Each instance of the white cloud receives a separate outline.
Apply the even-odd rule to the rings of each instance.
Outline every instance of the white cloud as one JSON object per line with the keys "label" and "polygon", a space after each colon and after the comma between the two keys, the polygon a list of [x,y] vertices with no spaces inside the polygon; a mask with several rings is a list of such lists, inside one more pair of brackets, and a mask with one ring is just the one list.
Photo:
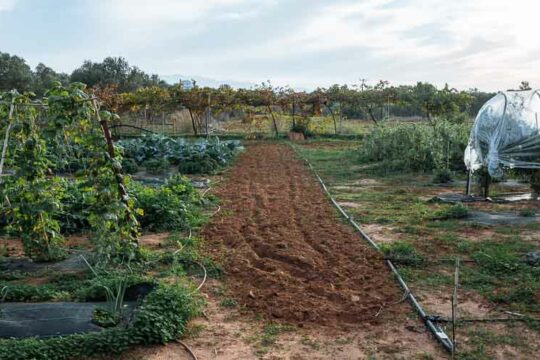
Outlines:
{"label": "white cloud", "polygon": [[[85,57],[96,61],[108,55],[124,55],[129,61],[152,73],[197,75],[257,82],[270,78],[277,83],[311,87],[339,82],[355,82],[362,76],[374,81],[385,78],[393,83],[409,83],[417,81],[429,81],[442,85],[446,82],[459,88],[476,87],[493,90],[514,86],[524,79],[540,87],[540,43],[536,39],[536,16],[540,9],[540,2],[529,0],[312,0],[87,0],[78,2],[68,14],[57,14],[63,18],[81,17],[81,24],[92,24],[79,30],[72,27],[81,41],[58,52],[63,37],[57,37],[56,63],[70,71],[73,64],[79,64]],[[12,10],[16,0],[0,0],[0,11]],[[52,19],[38,17],[19,24],[38,21],[45,30]],[[39,62],[54,55],[44,53]],[[38,2],[42,7],[51,6],[44,0]],[[23,42],[13,42],[18,47]],[[20,3],[29,6],[30,1]],[[74,10],[78,5],[80,12]]]}
{"label": "white cloud", "polygon": [[105,1],[101,0],[101,5],[107,17],[114,19],[117,21],[130,23],[136,26],[142,26],[152,23],[180,22],[211,21],[215,17],[207,15],[223,12],[228,16],[235,18],[247,16],[254,13],[253,9],[258,7],[262,4],[266,4],[270,1],[230,0],[109,0]]}
{"label": "white cloud", "polygon": [[7,11],[5,12],[13,10],[16,4],[16,0],[0,0],[0,12]]}
{"label": "white cloud", "polygon": [[[440,78],[462,87],[479,86],[493,88],[512,85],[522,79],[532,79],[540,86],[540,74],[537,70],[540,63],[540,57],[534,58],[534,54],[540,55],[540,44],[537,40],[537,15],[540,4],[534,1],[480,0],[471,1],[465,0],[450,1],[444,0],[412,0],[402,3],[385,0],[367,1],[331,4],[318,9],[303,19],[304,23],[298,32],[262,45],[248,48],[243,52],[246,57],[283,57],[348,49],[364,52],[367,56],[379,58],[382,64],[393,63],[393,69],[377,68],[358,70],[383,78],[393,77],[398,81],[410,79],[408,67],[412,64],[412,75],[416,76],[416,80],[428,80],[442,82]],[[422,33],[411,34],[411,30],[426,28]],[[438,71],[442,76],[433,77]],[[335,68],[336,75],[342,70]],[[424,67],[419,69],[415,63]]]}
{"label": "white cloud", "polygon": [[162,43],[177,46],[179,52],[183,53],[180,42],[183,39],[195,38],[210,25],[217,22],[234,23],[257,16],[261,10],[275,3],[275,0],[93,0],[91,7],[100,24],[98,30],[104,39],[104,43],[112,49],[119,44],[130,52],[141,50],[147,46]]}

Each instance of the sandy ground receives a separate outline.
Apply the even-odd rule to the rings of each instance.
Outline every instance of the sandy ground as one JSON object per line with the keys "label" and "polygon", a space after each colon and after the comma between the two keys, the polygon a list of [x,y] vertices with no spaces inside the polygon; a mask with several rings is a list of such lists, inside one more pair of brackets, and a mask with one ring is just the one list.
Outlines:
{"label": "sandy ground", "polygon": [[[206,316],[191,321],[188,337],[183,340],[200,360],[288,359],[293,360],[322,360],[341,359],[345,360],[370,359],[445,359],[446,357],[432,338],[426,332],[423,325],[413,316],[396,319],[396,321],[378,325],[360,324],[353,329],[346,330],[321,326],[315,327],[288,326],[269,342],[264,333],[269,323],[258,318],[241,307],[229,308],[221,306],[224,296],[221,292],[225,284],[215,280],[208,283],[204,293],[207,300],[205,311]],[[134,348],[121,356],[120,360],[185,360],[192,359],[181,344],[171,343],[166,345]]]}

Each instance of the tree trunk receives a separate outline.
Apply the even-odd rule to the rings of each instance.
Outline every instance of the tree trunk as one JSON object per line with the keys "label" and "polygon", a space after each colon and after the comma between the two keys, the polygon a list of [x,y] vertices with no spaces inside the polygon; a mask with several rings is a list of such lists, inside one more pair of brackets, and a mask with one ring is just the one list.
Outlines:
{"label": "tree trunk", "polygon": [[162,133],[165,134],[165,115],[163,111],[162,114]]}
{"label": "tree trunk", "polygon": [[372,111],[371,107],[368,107],[367,109],[371,119],[377,126],[378,124],[378,122],[376,118],[373,113],[373,109]]}
{"label": "tree trunk", "polygon": [[426,116],[430,125],[434,127],[435,125],[435,123],[432,118],[431,113],[430,107],[426,104],[425,107]]}
{"label": "tree trunk", "polygon": [[208,138],[209,134],[209,122],[211,114],[211,96],[209,93],[208,98],[208,108],[207,112],[205,128],[206,135]]}
{"label": "tree trunk", "polygon": [[292,124],[294,128],[296,126],[295,115],[295,104],[293,100],[292,109]]}
{"label": "tree trunk", "polygon": [[195,136],[199,135],[198,134],[197,128],[193,114],[191,109],[188,108],[188,111],[190,115],[191,120],[194,133]]}
{"label": "tree trunk", "polygon": [[338,133],[337,123],[334,112],[332,110],[328,105],[325,105],[327,109],[328,109],[331,114],[333,121],[335,133],[336,136]]}
{"label": "tree trunk", "polygon": [[430,125],[434,127],[435,125],[435,124],[432,119],[431,114],[428,110],[426,113],[428,121],[430,124]]}
{"label": "tree trunk", "polygon": [[343,115],[341,101],[339,104],[339,131],[342,132],[343,128]]}
{"label": "tree trunk", "polygon": [[275,133],[276,138],[280,137],[279,136],[279,133],[276,119],[273,112],[271,108],[271,106],[267,106],[267,109],[271,116],[273,123],[273,125]]}
{"label": "tree trunk", "polygon": [[207,111],[205,118],[205,134],[208,138],[209,134],[209,124],[210,112],[210,108],[208,108]]}

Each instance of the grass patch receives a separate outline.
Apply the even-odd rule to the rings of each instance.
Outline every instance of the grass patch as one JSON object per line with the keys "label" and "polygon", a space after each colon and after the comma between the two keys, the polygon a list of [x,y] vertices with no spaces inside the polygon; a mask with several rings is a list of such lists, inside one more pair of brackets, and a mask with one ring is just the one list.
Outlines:
{"label": "grass patch", "polygon": [[522,241],[519,237],[511,237],[500,241],[490,240],[478,243],[470,243],[469,248],[469,253],[474,262],[474,266],[465,266],[462,271],[461,281],[463,287],[467,287],[478,291],[489,300],[517,311],[540,313],[540,302],[538,298],[540,291],[540,268],[528,265],[523,260],[523,253],[533,250],[533,245]]}
{"label": "grass patch", "polygon": [[287,332],[294,331],[295,329],[292,325],[273,323],[269,323],[264,326],[263,330],[258,339],[257,343],[257,347],[255,353],[258,356],[262,356],[268,353],[268,352],[272,346],[276,345],[277,339],[280,334]]}
{"label": "grass patch", "polygon": [[236,308],[238,305],[237,301],[235,299],[231,298],[225,298],[220,301],[220,306],[224,308]]}
{"label": "grass patch", "polygon": [[437,211],[432,218],[434,220],[464,219],[469,215],[469,208],[461,203],[457,203],[445,207]]}
{"label": "grass patch", "polygon": [[524,208],[519,211],[519,215],[523,217],[534,217],[536,214],[535,210],[533,209],[528,208]]}
{"label": "grass patch", "polygon": [[520,349],[522,353],[528,353],[530,348],[525,339],[519,336],[519,325],[509,323],[503,331],[495,331],[487,326],[479,325],[468,325],[465,331],[467,339],[463,344],[464,349],[458,351],[457,359],[466,360],[488,360],[493,359],[494,353],[494,347],[499,346],[507,346]]}
{"label": "grass patch", "polygon": [[380,248],[386,258],[398,264],[413,266],[420,266],[424,262],[424,258],[418,254],[414,247],[410,244],[402,241],[397,241],[387,244],[383,244]]}

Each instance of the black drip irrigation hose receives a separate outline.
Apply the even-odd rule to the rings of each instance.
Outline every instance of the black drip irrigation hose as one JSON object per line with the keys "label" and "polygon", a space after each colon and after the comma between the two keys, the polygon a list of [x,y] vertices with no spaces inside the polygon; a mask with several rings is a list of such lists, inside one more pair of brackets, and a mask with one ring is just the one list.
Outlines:
{"label": "black drip irrigation hose", "polygon": [[[501,317],[497,318],[462,318],[456,321],[456,323],[480,323],[484,322],[488,323],[501,322],[525,322],[532,321],[536,322],[540,321],[540,319],[523,317],[521,318],[516,318]],[[452,319],[444,317],[436,316],[432,316],[431,319],[434,322],[451,323]]]}
{"label": "black drip irrigation hose", "polygon": [[[451,353],[453,349],[453,343],[442,328],[434,321],[434,317],[427,315],[426,313],[414,296],[396,268],[392,261],[387,259],[386,263],[395,276],[406,295],[409,301],[418,314],[422,319],[428,329],[442,346],[443,346],[445,350]],[[380,253],[382,253],[378,244],[373,241],[351,217],[343,209],[331,195],[322,179],[317,172],[306,158],[302,157],[293,145],[289,144],[295,152],[308,166],[316,177],[322,188],[333,204],[344,218],[348,220],[351,225],[358,231],[362,238],[368,242],[372,247]]]}

